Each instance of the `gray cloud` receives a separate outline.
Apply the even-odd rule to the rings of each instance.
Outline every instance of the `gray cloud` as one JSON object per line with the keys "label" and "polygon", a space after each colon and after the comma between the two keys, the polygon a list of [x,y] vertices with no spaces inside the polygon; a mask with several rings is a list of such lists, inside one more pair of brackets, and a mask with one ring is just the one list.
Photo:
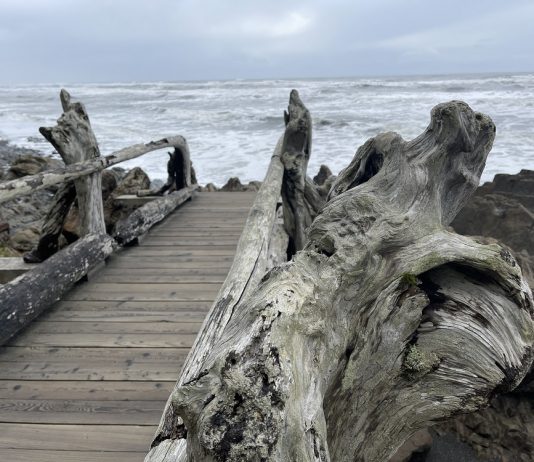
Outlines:
{"label": "gray cloud", "polygon": [[198,0],[24,0],[0,0],[0,82],[24,82],[120,81],[329,76],[506,71],[532,71],[534,52],[534,2],[530,0],[451,0],[444,2],[425,0],[376,0],[372,2],[350,0],[234,1]]}

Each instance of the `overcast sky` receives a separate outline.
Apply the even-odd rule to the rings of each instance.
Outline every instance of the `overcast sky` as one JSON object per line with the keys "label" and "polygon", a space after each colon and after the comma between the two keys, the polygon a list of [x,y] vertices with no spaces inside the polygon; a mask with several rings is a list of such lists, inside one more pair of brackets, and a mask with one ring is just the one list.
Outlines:
{"label": "overcast sky", "polygon": [[534,0],[206,0],[0,0],[0,83],[60,82],[90,82],[305,77],[534,71]]}

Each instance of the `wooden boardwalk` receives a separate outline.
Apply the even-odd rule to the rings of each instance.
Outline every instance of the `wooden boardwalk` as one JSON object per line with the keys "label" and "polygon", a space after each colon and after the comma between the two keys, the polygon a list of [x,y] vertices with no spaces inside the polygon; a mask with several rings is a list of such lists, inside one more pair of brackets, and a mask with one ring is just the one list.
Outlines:
{"label": "wooden boardwalk", "polygon": [[251,193],[201,193],[151,230],[141,244],[113,255],[108,264],[87,282],[80,284],[21,334],[0,350],[0,461],[81,462],[134,462],[143,460],[167,399],[199,328],[231,265],[238,239],[255,195]]}

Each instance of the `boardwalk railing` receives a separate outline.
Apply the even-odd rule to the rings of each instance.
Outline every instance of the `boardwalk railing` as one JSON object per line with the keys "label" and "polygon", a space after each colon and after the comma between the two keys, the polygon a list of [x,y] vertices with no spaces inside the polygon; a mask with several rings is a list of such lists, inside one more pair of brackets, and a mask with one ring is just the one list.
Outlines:
{"label": "boardwalk railing", "polygon": [[[102,157],[85,108],[80,102],[72,102],[68,93],[62,89],[60,97],[64,112],[54,127],[39,129],[43,136],[54,146],[65,162],[64,167],[6,182],[0,184],[0,204],[54,185],[67,185],[74,181],[81,225],[81,237],[73,244],[63,249],[34,268],[10,282],[0,286],[0,346],[17,333],[56,301],[80,279],[108,257],[116,249],[133,241],[191,197],[199,185],[192,184],[189,148],[184,137],[176,136],[128,147]],[[162,148],[173,148],[168,165],[168,181],[159,191],[151,191],[153,195],[160,196],[142,206],[116,224],[113,236],[107,235],[104,217],[101,183],[101,173],[104,169]],[[70,208],[71,202],[62,197],[66,189],[60,187],[54,198],[50,215],[65,213],[65,208]]]}

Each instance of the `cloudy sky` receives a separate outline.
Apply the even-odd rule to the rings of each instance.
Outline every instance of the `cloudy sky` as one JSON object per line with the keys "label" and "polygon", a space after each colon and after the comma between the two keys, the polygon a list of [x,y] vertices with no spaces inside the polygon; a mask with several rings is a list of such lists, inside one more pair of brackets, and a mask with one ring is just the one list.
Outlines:
{"label": "cloudy sky", "polygon": [[59,82],[92,82],[256,78],[304,77],[534,71],[534,0],[199,0],[0,0],[0,83]]}

